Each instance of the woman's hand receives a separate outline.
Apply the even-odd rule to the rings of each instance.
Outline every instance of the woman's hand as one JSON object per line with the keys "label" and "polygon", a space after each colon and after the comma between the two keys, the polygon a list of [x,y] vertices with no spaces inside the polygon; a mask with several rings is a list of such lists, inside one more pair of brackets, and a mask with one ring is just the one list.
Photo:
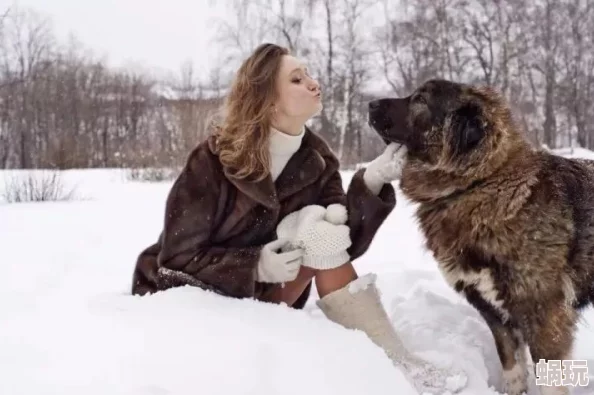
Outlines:
{"label": "woman's hand", "polygon": [[376,195],[378,194],[385,183],[389,183],[395,180],[400,179],[405,162],[406,159],[407,149],[404,145],[396,143],[390,143],[382,154],[369,163],[363,175],[364,182],[371,191]]}
{"label": "woman's hand", "polygon": [[335,205],[328,209],[318,205],[310,205],[288,215],[280,222],[277,228],[277,233],[280,238],[286,238],[290,240],[292,246],[302,248],[304,252],[302,265],[316,269],[331,269],[339,266],[349,261],[350,257],[346,250],[351,246],[350,229],[346,224],[346,208]]}
{"label": "woman's hand", "polygon": [[277,239],[265,245],[262,249],[257,269],[257,281],[269,283],[280,283],[293,281],[297,276],[301,265],[304,252],[302,249],[295,249],[285,252],[281,252],[281,248],[289,246],[289,240],[285,239]]}

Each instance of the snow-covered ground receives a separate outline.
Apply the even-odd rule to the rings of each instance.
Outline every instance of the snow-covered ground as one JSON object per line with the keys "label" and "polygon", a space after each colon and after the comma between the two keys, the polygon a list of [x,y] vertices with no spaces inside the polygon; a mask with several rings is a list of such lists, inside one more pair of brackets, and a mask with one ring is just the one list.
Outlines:
{"label": "snow-covered ground", "polygon": [[[304,311],[246,300],[233,300],[191,288],[181,288],[146,297],[129,296],[132,269],[138,252],[157,238],[162,221],[163,205],[170,183],[127,182],[121,171],[107,170],[64,171],[66,185],[76,186],[80,200],[67,202],[0,204],[0,394],[13,395],[96,395],[220,395],[282,394],[286,395],[415,394],[411,387],[380,350],[360,332],[346,330],[326,320],[314,304],[315,294]],[[412,208],[401,195],[396,209],[381,229],[369,252],[355,264],[360,273],[377,272],[383,299],[395,325],[413,351],[437,364],[462,369],[469,375],[469,385],[464,394],[498,394],[491,388],[498,385],[501,368],[490,332],[478,314],[447,287],[436,269],[434,259],[423,249],[423,240],[412,217]],[[573,358],[590,360],[590,372],[594,366],[594,313],[589,309],[581,324]],[[576,390],[575,394],[594,394],[594,385]],[[2,184],[6,172],[0,172],[0,197]],[[351,173],[344,172],[344,181],[347,186]]]}

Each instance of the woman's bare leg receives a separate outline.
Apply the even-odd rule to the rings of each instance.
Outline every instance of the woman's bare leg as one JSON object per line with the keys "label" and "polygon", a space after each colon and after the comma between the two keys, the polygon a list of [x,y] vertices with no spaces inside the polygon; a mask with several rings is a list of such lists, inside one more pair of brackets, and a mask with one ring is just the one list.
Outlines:
{"label": "woman's bare leg", "polygon": [[325,270],[318,270],[302,266],[296,279],[290,282],[285,283],[284,287],[278,286],[273,289],[270,294],[265,297],[266,301],[278,303],[283,302],[290,306],[296,301],[306,288],[310,281],[315,278],[316,286],[319,296],[322,297],[345,286],[358,277],[351,263],[348,262],[336,268]]}
{"label": "woman's bare leg", "polygon": [[265,301],[276,303],[285,303],[290,306],[292,306],[315,276],[316,272],[314,269],[302,266],[295,280],[285,283],[284,286],[278,285],[273,288],[270,293],[263,297],[264,302]]}
{"label": "woman's bare leg", "polygon": [[322,298],[328,294],[342,288],[357,278],[357,274],[351,262],[348,262],[336,268],[325,270],[319,270],[315,276],[316,286],[320,298]]}

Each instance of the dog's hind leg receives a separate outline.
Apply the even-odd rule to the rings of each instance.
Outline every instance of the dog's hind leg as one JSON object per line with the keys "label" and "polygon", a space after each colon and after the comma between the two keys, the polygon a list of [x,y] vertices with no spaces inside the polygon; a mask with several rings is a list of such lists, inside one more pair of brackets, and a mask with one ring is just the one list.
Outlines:
{"label": "dog's hind leg", "polygon": [[[542,395],[570,395],[570,384],[563,384],[564,371],[563,360],[570,360],[577,323],[577,314],[575,310],[567,306],[563,301],[558,303],[545,305],[541,304],[524,330],[535,367],[535,372],[539,386]],[[539,384],[539,376],[545,382]],[[545,364],[538,362],[543,359]],[[555,361],[554,365],[548,361]]]}

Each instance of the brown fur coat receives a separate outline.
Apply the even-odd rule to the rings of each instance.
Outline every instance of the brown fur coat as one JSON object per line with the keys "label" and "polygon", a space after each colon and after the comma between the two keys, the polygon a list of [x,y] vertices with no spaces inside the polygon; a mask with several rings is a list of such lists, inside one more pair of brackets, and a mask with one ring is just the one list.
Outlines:
{"label": "brown fur coat", "polygon": [[163,230],[157,242],[142,251],[137,260],[133,276],[132,293],[141,295],[184,285],[193,285],[225,295],[240,298],[259,298],[272,284],[257,283],[255,273],[261,247],[276,238],[276,226],[284,216],[305,206],[315,204],[326,206],[333,203],[341,203],[347,207],[352,245],[348,251],[353,261],[367,250],[379,227],[396,205],[395,190],[387,183],[376,197],[363,182],[363,168],[355,174],[346,194],[343,188],[338,161],[326,143],[307,128],[301,147],[293,156],[275,183],[270,177],[256,183],[226,177],[226,172],[214,151],[214,136],[208,139],[193,150],[167,198]]}

